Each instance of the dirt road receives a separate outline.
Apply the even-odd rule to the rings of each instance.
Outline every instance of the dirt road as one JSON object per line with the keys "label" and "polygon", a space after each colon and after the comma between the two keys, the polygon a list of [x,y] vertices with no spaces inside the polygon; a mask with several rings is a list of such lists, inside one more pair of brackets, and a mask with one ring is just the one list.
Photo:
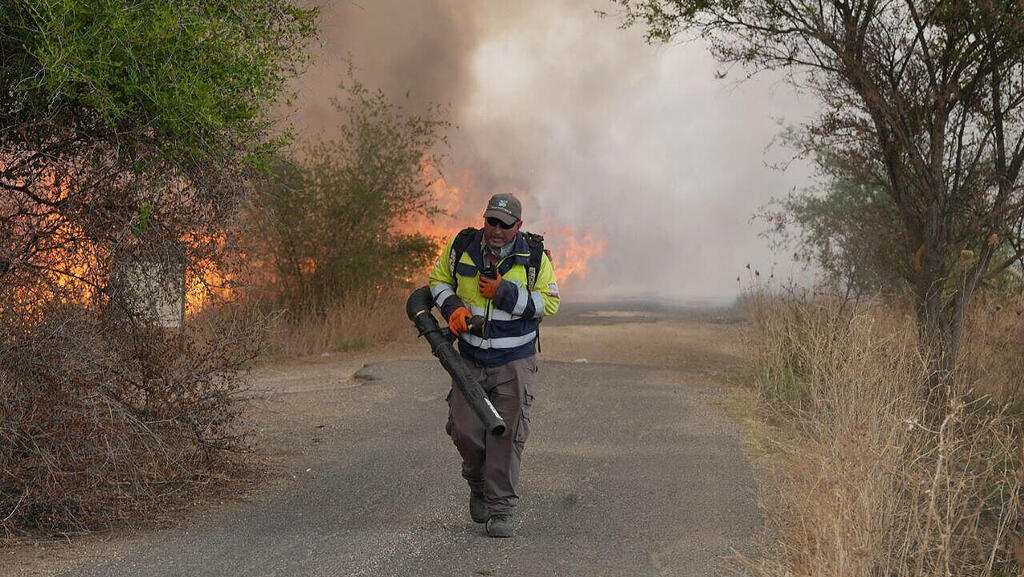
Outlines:
{"label": "dirt road", "polygon": [[271,393],[259,413],[261,444],[274,459],[273,481],[243,499],[198,512],[167,529],[95,537],[68,545],[8,552],[1,574],[81,575],[727,575],[725,559],[732,550],[749,551],[749,539],[760,529],[753,475],[741,451],[735,428],[714,401],[724,393],[706,374],[726,370],[738,360],[741,327],[720,318],[654,310],[617,311],[580,308],[545,324],[532,437],[525,454],[517,538],[494,541],[467,518],[465,486],[458,474],[458,457],[443,431],[447,378],[420,343],[402,342],[370,355],[353,353],[259,370],[256,380]]}

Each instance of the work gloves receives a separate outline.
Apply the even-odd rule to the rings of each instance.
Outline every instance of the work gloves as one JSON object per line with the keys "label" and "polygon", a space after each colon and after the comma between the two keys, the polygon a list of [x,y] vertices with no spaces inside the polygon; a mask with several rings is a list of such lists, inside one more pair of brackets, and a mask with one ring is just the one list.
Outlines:
{"label": "work gloves", "polygon": [[[468,330],[468,321],[472,317],[472,313],[469,308],[463,306],[456,309],[448,316],[449,329],[456,337]],[[494,279],[490,279],[481,275],[479,282],[479,291],[482,296],[488,299],[494,299],[502,282],[502,278],[500,274]]]}
{"label": "work gloves", "polygon": [[461,307],[454,310],[448,318],[450,331],[456,336],[468,330],[468,321],[472,316],[472,312],[466,307]]}
{"label": "work gloves", "polygon": [[495,279],[490,279],[481,275],[479,279],[479,293],[485,298],[490,299],[494,299],[502,282],[502,277],[499,273]]}

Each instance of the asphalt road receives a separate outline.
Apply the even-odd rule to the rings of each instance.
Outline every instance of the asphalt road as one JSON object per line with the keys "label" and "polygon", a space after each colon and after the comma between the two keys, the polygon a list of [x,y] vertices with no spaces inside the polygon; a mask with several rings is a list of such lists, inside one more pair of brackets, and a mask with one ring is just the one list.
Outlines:
{"label": "asphalt road", "polygon": [[482,526],[470,522],[467,509],[468,490],[460,477],[458,455],[444,432],[448,379],[435,361],[395,361],[365,367],[354,380],[312,383],[285,396],[311,396],[315,408],[286,426],[301,441],[286,450],[293,479],[240,503],[228,504],[181,526],[163,531],[115,560],[97,560],[62,574],[81,576],[629,576],[702,576],[731,574],[728,558],[733,550],[750,553],[750,538],[761,529],[754,476],[742,452],[735,428],[713,401],[722,390],[693,384],[685,372],[609,364],[541,362],[530,438],[524,455],[516,538],[488,539]]}

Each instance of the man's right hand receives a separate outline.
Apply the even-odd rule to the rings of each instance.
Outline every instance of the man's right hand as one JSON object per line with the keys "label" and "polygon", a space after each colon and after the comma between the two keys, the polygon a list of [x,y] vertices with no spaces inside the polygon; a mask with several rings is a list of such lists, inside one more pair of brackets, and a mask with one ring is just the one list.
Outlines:
{"label": "man's right hand", "polygon": [[463,332],[467,331],[468,329],[467,321],[472,317],[472,312],[466,307],[460,307],[452,312],[449,317],[449,329],[455,336],[459,336]]}

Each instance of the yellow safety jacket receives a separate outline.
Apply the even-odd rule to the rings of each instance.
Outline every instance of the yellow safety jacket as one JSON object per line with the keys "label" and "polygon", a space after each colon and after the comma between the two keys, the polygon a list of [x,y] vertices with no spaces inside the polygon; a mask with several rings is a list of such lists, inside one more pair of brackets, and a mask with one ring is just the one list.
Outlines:
{"label": "yellow safety jacket", "polygon": [[500,261],[496,267],[503,280],[493,300],[484,298],[479,291],[479,272],[484,268],[483,247],[483,230],[476,232],[455,266],[453,277],[450,260],[455,236],[447,244],[429,276],[429,285],[436,304],[446,320],[458,307],[467,306],[474,315],[481,315],[487,320],[481,331],[466,331],[460,335],[459,350],[462,355],[482,366],[496,366],[534,354],[540,319],[558,312],[560,300],[552,263],[545,253],[542,257],[533,287],[528,287],[527,271],[531,249],[522,234],[517,234],[511,254]]}

